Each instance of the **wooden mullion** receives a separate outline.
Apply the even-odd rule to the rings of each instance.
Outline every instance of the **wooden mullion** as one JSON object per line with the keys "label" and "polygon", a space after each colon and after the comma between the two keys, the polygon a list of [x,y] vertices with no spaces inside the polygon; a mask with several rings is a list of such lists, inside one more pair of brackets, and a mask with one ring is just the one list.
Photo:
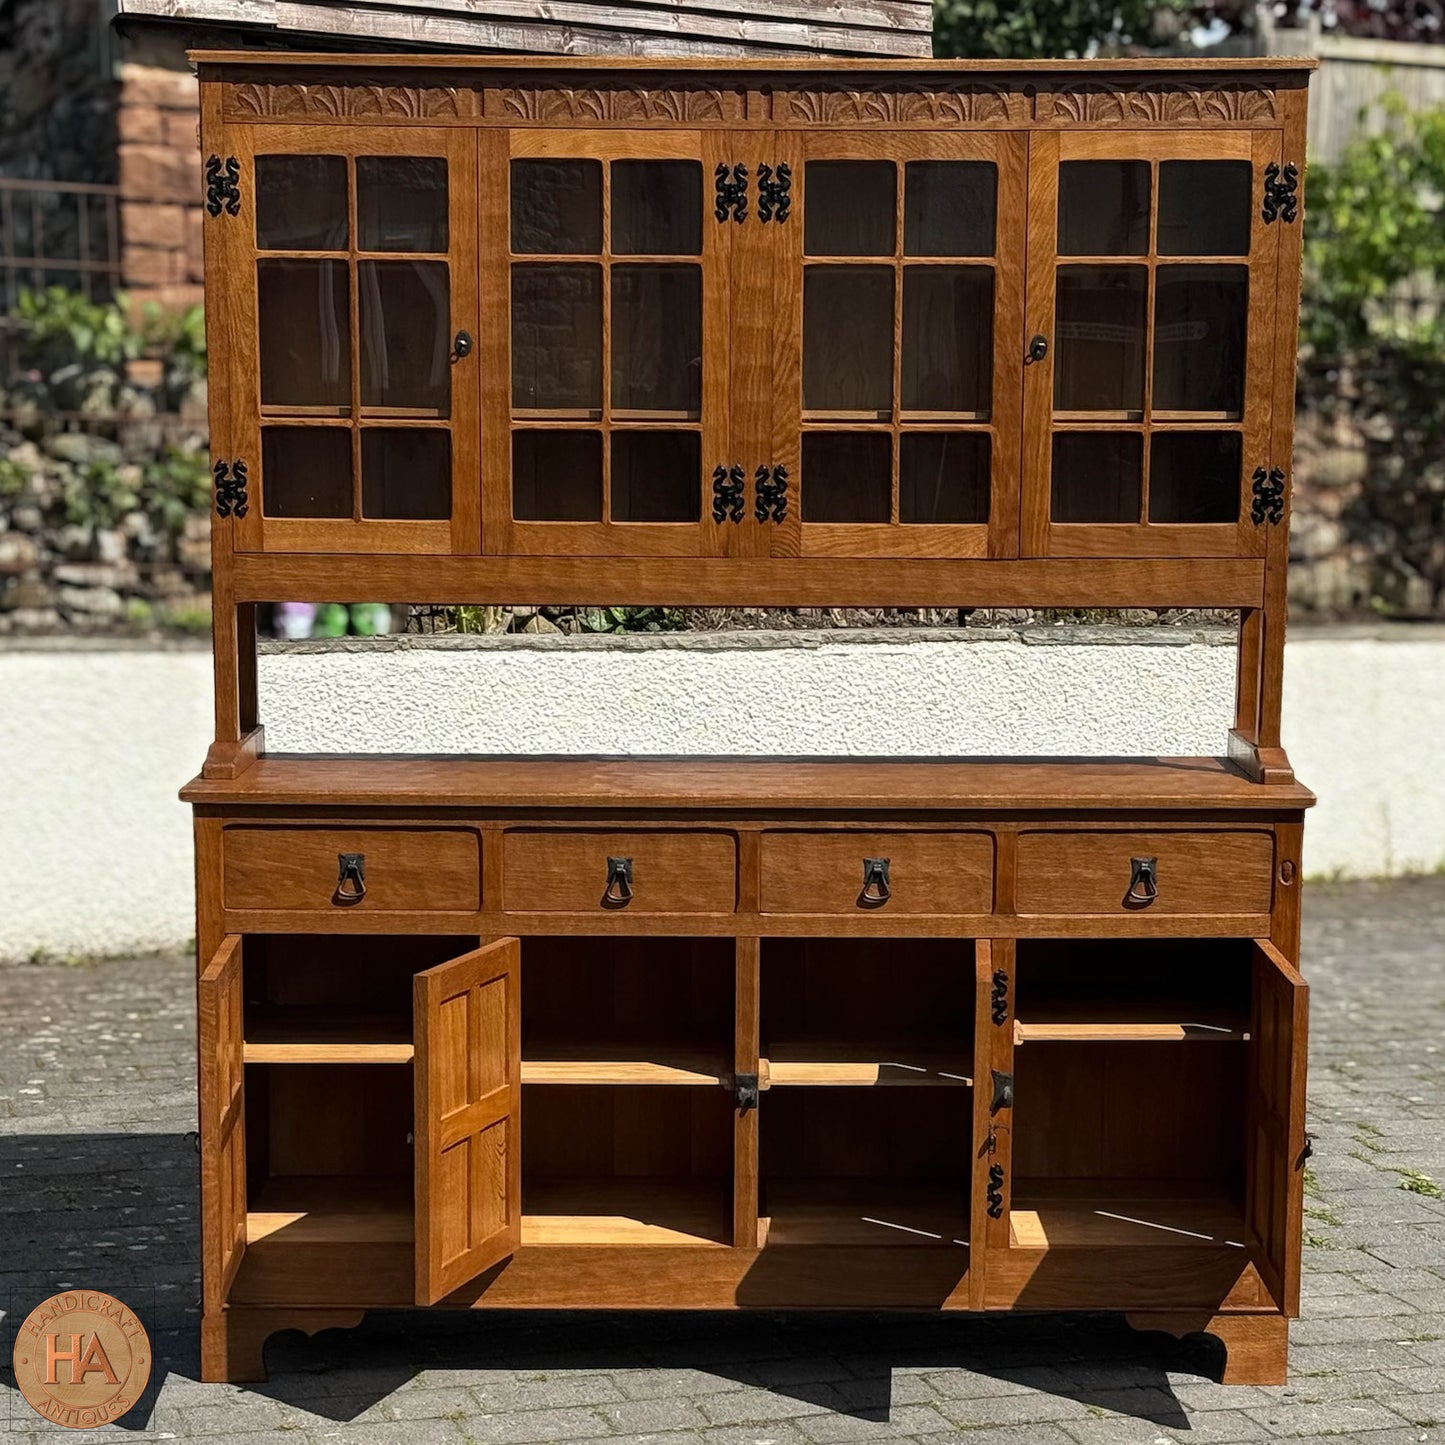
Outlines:
{"label": "wooden mullion", "polygon": [[[735,1110],[732,1221],[732,1241],[735,1247],[752,1248],[760,1246],[759,1109]],[[734,1074],[759,1074],[761,984],[760,979],[760,938],[740,937],[735,940],[735,1011]]]}
{"label": "wooden mullion", "polygon": [[601,414],[599,420],[601,435],[602,497],[601,523],[606,536],[612,526],[612,471],[611,466],[613,422],[612,412],[613,296],[612,211],[612,161],[605,156],[601,161],[602,232],[600,257],[602,322],[601,327]]}
{"label": "wooden mullion", "polygon": [[899,525],[901,502],[901,417],[903,402],[901,390],[904,336],[904,296],[907,265],[904,240],[906,166],[895,160],[895,247],[894,252],[895,284],[891,413],[890,420],[891,443],[890,510],[889,522],[895,528]]}
{"label": "wooden mullion", "polygon": [[353,151],[346,155],[348,198],[348,247],[347,252],[350,341],[350,379],[351,409],[349,419],[352,463],[353,523],[362,522],[362,464],[360,424],[361,408],[361,360],[362,340],[360,316],[360,270],[357,247],[359,215],[357,188],[356,157]]}
{"label": "wooden mullion", "polygon": [[1157,158],[1150,161],[1150,204],[1148,220],[1147,265],[1143,410],[1141,420],[1140,524],[1147,527],[1149,520],[1154,384],[1154,358],[1156,335],[1157,273],[1159,261],[1157,242],[1160,167]]}

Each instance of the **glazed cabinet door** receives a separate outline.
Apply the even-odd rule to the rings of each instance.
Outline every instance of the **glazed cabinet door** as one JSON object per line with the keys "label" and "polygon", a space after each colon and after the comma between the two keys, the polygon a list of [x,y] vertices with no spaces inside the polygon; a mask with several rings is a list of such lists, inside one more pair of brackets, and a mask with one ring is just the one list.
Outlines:
{"label": "glazed cabinet door", "polygon": [[198,980],[199,1122],[202,1203],[203,1301],[207,1314],[221,1310],[245,1252],[247,1206],[243,1040],[242,939],[228,935]]}
{"label": "glazed cabinet door", "polygon": [[420,553],[476,552],[479,548],[476,355],[475,140],[461,129],[279,126],[237,126],[226,135],[238,154],[239,213],[210,221],[219,240],[208,256],[223,260],[227,275],[210,336],[229,352],[220,360],[222,431],[244,472],[245,501],[233,506],[233,547],[242,551]]}
{"label": "glazed cabinet door", "polygon": [[778,134],[773,167],[790,173],[791,211],[773,238],[774,298],[773,446],[758,462],[759,515],[766,513],[773,556],[901,557],[1017,555],[1023,281],[1027,139],[1011,133],[847,131]]}
{"label": "glazed cabinet door", "polygon": [[1250,1035],[1246,1215],[1263,1279],[1283,1311],[1293,1318],[1299,1311],[1304,1166],[1309,1152],[1305,1126],[1305,1082],[1307,1057],[1308,987],[1299,973],[1270,942],[1262,940],[1255,943],[1253,1000]]}
{"label": "glazed cabinet door", "polygon": [[413,978],[415,1206],[415,1297],[418,1304],[432,1304],[514,1253],[520,1241],[521,1211],[520,1146],[520,945],[516,938],[505,938],[418,974]]}
{"label": "glazed cabinet door", "polygon": [[1267,221],[1261,203],[1267,166],[1279,160],[1280,132],[1202,130],[1195,132],[1035,132],[1030,139],[1030,159],[1022,551],[1025,556],[1100,557],[1210,557],[1263,555],[1264,533],[1254,507],[1253,478],[1282,463],[1270,454],[1278,224]]}
{"label": "glazed cabinet door", "polygon": [[696,556],[722,550],[719,521],[713,517],[713,472],[728,465],[729,232],[713,215],[713,168],[722,138],[701,132],[520,129],[485,133],[480,140],[484,552],[570,556]]}

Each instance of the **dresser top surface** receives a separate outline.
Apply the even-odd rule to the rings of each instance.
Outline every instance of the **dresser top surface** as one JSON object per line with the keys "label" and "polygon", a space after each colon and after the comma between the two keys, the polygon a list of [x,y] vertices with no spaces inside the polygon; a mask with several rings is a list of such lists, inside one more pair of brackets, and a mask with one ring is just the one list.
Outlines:
{"label": "dresser top surface", "polygon": [[1313,805],[1314,795],[1301,784],[1263,785],[1252,782],[1225,760],[1212,758],[944,760],[923,759],[509,758],[412,758],[266,756],[233,780],[196,778],[182,790],[181,798],[196,805],[473,807],[519,809],[686,809],[836,811],[878,810],[935,811],[1066,809],[1130,812],[1183,809],[1265,812],[1294,812]]}

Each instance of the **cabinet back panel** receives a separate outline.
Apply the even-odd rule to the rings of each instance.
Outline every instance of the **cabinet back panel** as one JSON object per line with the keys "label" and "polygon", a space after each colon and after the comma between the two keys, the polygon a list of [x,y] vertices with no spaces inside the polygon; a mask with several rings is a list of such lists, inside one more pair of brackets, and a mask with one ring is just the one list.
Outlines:
{"label": "cabinet back panel", "polygon": [[412,978],[415,973],[462,955],[480,946],[477,936],[382,935],[254,935],[245,939],[246,1001],[284,1007],[325,1007],[352,1014],[394,1014],[410,1019]]}
{"label": "cabinet back panel", "polygon": [[263,1115],[248,1109],[250,1129],[265,1128],[270,1175],[410,1175],[413,1167],[412,1150],[408,1141],[413,1127],[413,1071],[411,1065],[306,1065],[247,1065],[248,1084],[259,1069],[267,1074],[268,1107]]}

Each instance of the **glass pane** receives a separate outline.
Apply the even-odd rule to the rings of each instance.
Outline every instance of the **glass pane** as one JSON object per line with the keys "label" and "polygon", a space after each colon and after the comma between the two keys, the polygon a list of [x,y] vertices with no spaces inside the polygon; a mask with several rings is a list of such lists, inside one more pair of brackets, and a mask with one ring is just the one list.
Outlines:
{"label": "glass pane", "polygon": [[812,161],[805,166],[804,215],[804,245],[806,254],[821,256],[892,256],[896,250],[896,165],[892,162],[862,161]]}
{"label": "glass pane", "polygon": [[449,432],[443,429],[365,428],[361,433],[362,510],[365,517],[418,520],[445,520],[451,516],[451,442]]}
{"label": "glass pane", "polygon": [[1182,410],[1239,414],[1243,400],[1248,289],[1248,272],[1244,266],[1161,266],[1156,273],[1153,410]]}
{"label": "glass pane", "polygon": [[621,432],[611,435],[611,519],[615,522],[697,522],[701,514],[701,438],[696,432]]}
{"label": "glass pane", "polygon": [[1058,269],[1056,303],[1054,397],[1056,410],[1070,411],[1140,412],[1143,405],[1145,342],[1148,272],[1143,266],[1065,266]]}
{"label": "glass pane", "polygon": [[997,169],[992,162],[913,161],[905,166],[904,254],[916,256],[992,256],[995,248]]}
{"label": "glass pane", "polygon": [[345,263],[328,260],[263,260],[258,262],[258,291],[261,392],[262,406],[287,406],[350,411],[350,330],[348,271]]}
{"label": "glass pane", "polygon": [[1242,438],[1238,432],[1154,432],[1151,441],[1148,518],[1153,523],[1234,523],[1239,516],[1242,449]]}
{"label": "glass pane", "polygon": [[344,157],[303,155],[257,155],[254,164],[256,205],[256,243],[258,249],[345,250],[348,245],[347,167]]}
{"label": "glass pane", "polygon": [[360,156],[356,159],[359,250],[397,252],[445,252],[448,245],[448,189],[447,160],[442,157]]}
{"label": "glass pane", "polygon": [[602,517],[602,438],[599,432],[518,430],[513,433],[513,517],[519,520],[561,521],[600,521]]}
{"label": "glass pane", "polygon": [[598,160],[514,160],[511,164],[511,248],[517,254],[596,255],[602,252],[602,166]]}
{"label": "glass pane", "polygon": [[359,317],[361,336],[361,401],[363,408],[417,408],[448,416],[450,397],[450,330],[449,269],[445,262],[360,262],[358,267]]}
{"label": "glass pane", "polygon": [[805,410],[866,413],[885,416],[891,414],[895,276],[892,267],[814,266],[805,269],[803,389]]}
{"label": "glass pane", "polygon": [[891,517],[892,436],[886,432],[855,432],[847,433],[805,433],[802,444],[801,515],[804,522],[867,523],[888,523]]}
{"label": "glass pane", "polygon": [[1085,433],[1056,433],[1053,440],[1051,518],[1056,523],[1139,523],[1141,514],[1142,482],[1142,436],[1134,432],[1089,432]]}
{"label": "glass pane", "polygon": [[1148,161],[1064,161],[1059,168],[1058,250],[1061,255],[1096,256],[1142,256],[1148,253],[1150,201],[1150,169]]}
{"label": "glass pane", "polygon": [[612,166],[612,251],[621,254],[688,255],[702,253],[702,167],[693,161],[618,161]]}
{"label": "glass pane", "polygon": [[353,507],[351,430],[333,427],[267,427],[262,429],[262,482],[263,514],[279,518],[351,518]]}
{"label": "glass pane", "polygon": [[1245,256],[1249,251],[1252,216],[1251,194],[1252,166],[1246,161],[1164,161],[1160,166],[1157,249],[1160,255]]}
{"label": "glass pane", "polygon": [[903,409],[989,414],[992,379],[993,268],[989,267],[928,266],[904,268],[901,391]]}
{"label": "glass pane", "polygon": [[701,271],[694,265],[617,265],[612,268],[612,405],[621,410],[697,414],[701,404],[702,336]]}
{"label": "glass pane", "polygon": [[900,439],[899,482],[899,520],[903,523],[987,524],[989,514],[991,438],[986,431],[945,433],[904,433]]}
{"label": "glass pane", "polygon": [[514,265],[512,279],[512,356],[514,408],[600,412],[602,397],[602,271],[597,265]]}

